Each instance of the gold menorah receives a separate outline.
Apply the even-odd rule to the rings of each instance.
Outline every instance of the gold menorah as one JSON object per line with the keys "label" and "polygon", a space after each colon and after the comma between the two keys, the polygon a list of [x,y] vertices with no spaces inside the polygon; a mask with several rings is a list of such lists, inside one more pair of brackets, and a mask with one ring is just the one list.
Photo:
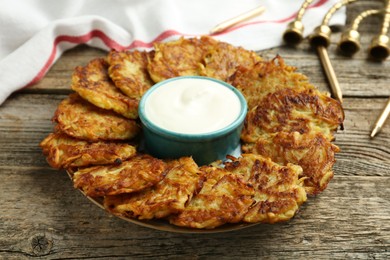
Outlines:
{"label": "gold menorah", "polygon": [[[342,34],[340,41],[338,45],[340,51],[348,55],[352,55],[361,49],[359,31],[358,33],[358,28],[362,20],[371,15],[383,15],[383,21],[379,34],[372,39],[369,49],[369,53],[370,57],[376,60],[385,60],[390,54],[390,49],[389,45],[390,41],[388,34],[390,23],[390,0],[377,0],[384,3],[383,8],[379,9],[366,10],[357,16],[353,22],[351,27]],[[319,46],[327,47],[330,43],[331,30],[328,24],[334,13],[342,7],[350,4],[359,0],[342,0],[331,7],[324,17],[321,25],[317,27],[309,38],[311,46]],[[302,21],[303,16],[307,9],[314,0],[305,0],[298,12],[296,18],[288,26],[284,33],[283,38],[286,43],[295,45],[299,43],[303,40],[303,35],[304,27]]]}

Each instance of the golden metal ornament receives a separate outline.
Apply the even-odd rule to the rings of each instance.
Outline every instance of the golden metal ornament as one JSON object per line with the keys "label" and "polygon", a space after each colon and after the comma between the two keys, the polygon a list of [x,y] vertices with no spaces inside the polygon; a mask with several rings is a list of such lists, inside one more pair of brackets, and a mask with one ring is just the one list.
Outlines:
{"label": "golden metal ornament", "polygon": [[309,37],[309,41],[310,43],[313,47],[320,46],[328,47],[330,44],[330,39],[332,31],[330,27],[329,28],[329,23],[334,13],[344,6],[354,2],[358,0],[343,0],[333,5],[328,11],[324,17],[320,26],[317,27]]}
{"label": "golden metal ornament", "polygon": [[362,20],[369,16],[374,15],[381,13],[381,10],[378,10],[374,9],[372,10],[368,10],[363,12],[356,17],[352,24],[351,28],[345,31],[341,36],[340,42],[339,42],[338,46],[339,48],[344,54],[351,55],[351,56],[360,50],[361,47],[360,42],[360,34],[358,30],[360,24]]}
{"label": "golden metal ornament", "polygon": [[304,27],[302,20],[304,14],[306,10],[312,2],[314,0],[306,0],[302,5],[300,8],[294,21],[290,22],[287,27],[283,35],[283,38],[286,43],[295,45],[300,43],[303,39],[303,35]]}
{"label": "golden metal ornament", "polygon": [[[390,0],[376,0],[384,3],[383,8],[379,9],[367,10],[358,15],[353,22],[351,28],[345,31],[341,36],[338,46],[340,51],[351,56],[361,49],[360,40],[360,35],[358,31],[359,24],[367,17],[373,15],[383,15],[383,20],[380,33],[372,39],[371,43],[368,49],[369,56],[375,60],[381,61],[386,59],[390,54],[390,39],[388,35],[390,23]],[[321,45],[327,47],[330,43],[331,30],[328,24],[334,13],[342,7],[359,0],[342,0],[332,6],[324,17],[322,22],[309,37],[309,40],[312,46],[317,46]],[[300,43],[303,39],[304,26],[302,22],[303,16],[313,0],[305,0],[299,10],[294,20],[289,23],[283,35],[284,41],[288,44],[295,45]]]}
{"label": "golden metal ornament", "polygon": [[368,10],[363,12],[355,18],[355,19],[352,24],[351,28],[342,33],[340,41],[338,44],[339,50],[345,54],[346,54],[351,56],[357,52],[361,49],[360,38],[360,33],[358,32],[358,28],[362,20],[369,16],[374,15],[381,13],[381,10],[374,9],[372,10]]}
{"label": "golden metal ornament", "polygon": [[329,26],[329,22],[332,17],[337,10],[346,5],[356,1],[357,0],[343,0],[333,5],[329,10],[324,17],[321,25],[317,27],[314,31],[309,37],[309,41],[311,46],[316,49],[321,63],[329,83],[333,97],[341,103],[343,102],[342,91],[335,72],[329,58],[329,56],[326,48],[330,45],[330,39],[332,31]]}
{"label": "golden metal ornament", "polygon": [[385,9],[383,10],[384,16],[381,29],[380,34],[376,36],[372,39],[371,44],[369,48],[369,53],[372,58],[376,59],[381,61],[386,59],[390,54],[390,46],[389,48],[390,40],[388,34],[390,23],[390,0],[387,0],[386,3]]}

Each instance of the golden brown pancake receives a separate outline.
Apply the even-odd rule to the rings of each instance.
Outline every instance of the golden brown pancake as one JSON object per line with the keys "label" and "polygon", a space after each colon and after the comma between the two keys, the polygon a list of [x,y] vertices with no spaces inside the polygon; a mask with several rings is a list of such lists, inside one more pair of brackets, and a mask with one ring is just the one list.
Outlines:
{"label": "golden brown pancake", "polygon": [[302,134],[313,132],[319,132],[324,134],[329,140],[333,140],[333,134],[344,119],[343,111],[339,103],[333,99],[320,93],[316,90],[312,89],[304,90],[298,90],[287,88],[270,93],[263,98],[258,100],[257,105],[248,112],[246,119],[244,128],[241,137],[244,142],[255,142],[258,138],[265,137],[269,134],[281,132],[298,132]]}
{"label": "golden brown pancake", "polygon": [[151,59],[155,52],[128,51],[118,51],[112,50],[108,55],[107,59],[109,64],[109,75],[117,87],[125,94],[129,97],[139,100],[142,96],[154,83],[151,79],[147,70],[148,58]]}
{"label": "golden brown pancake", "polygon": [[42,149],[44,154],[47,158],[47,160],[51,167],[56,168],[85,167],[93,165],[114,164],[119,163],[124,160],[128,159],[136,154],[136,147],[124,143],[102,142],[91,143],[84,141],[75,139],[64,134],[51,133],[39,144]]}
{"label": "golden brown pancake", "polygon": [[193,195],[199,187],[200,183],[200,176],[198,173],[198,167],[191,157],[184,157],[169,163],[169,170],[164,179],[154,186],[139,193],[135,194],[125,194],[113,196],[105,196],[104,203],[106,209],[116,215],[143,219],[162,218],[172,214],[176,214],[183,211],[187,202],[191,199]]}
{"label": "golden brown pancake", "polygon": [[275,163],[270,159],[259,155],[249,154],[243,154],[242,158],[234,159],[233,161],[225,163],[225,169],[231,172],[241,176],[252,185],[255,191],[254,196],[255,203],[249,209],[244,216],[243,221],[253,223],[261,222],[264,223],[273,223],[290,220],[295,215],[300,205],[306,201],[306,193],[302,185],[302,179],[299,177],[302,172],[302,168],[296,165],[290,164],[283,166]]}
{"label": "golden brown pancake", "polygon": [[153,58],[149,60],[148,69],[149,73],[154,82],[159,82],[174,77],[190,75],[199,75],[202,68],[202,63],[201,63],[204,52],[205,45],[202,40],[195,38],[186,39],[181,37],[179,40],[162,43],[155,43],[154,46],[155,53]]}
{"label": "golden brown pancake", "polygon": [[121,92],[114,84],[108,75],[108,64],[104,58],[98,58],[91,61],[84,67],[79,66],[75,68],[72,78],[72,89],[78,93],[83,98],[98,107],[109,110],[112,110],[121,115],[127,118],[134,119],[138,118],[138,102],[136,99],[128,97]]}
{"label": "golden brown pancake", "polygon": [[139,155],[129,159],[128,161],[125,161],[119,165],[102,166],[98,166],[82,169],[74,173],[73,178],[75,188],[79,188],[88,196],[94,197],[136,192],[152,186],[159,182],[165,176],[166,164],[160,160],[147,155]]}
{"label": "golden brown pancake", "polygon": [[126,140],[134,138],[139,133],[141,129],[137,122],[133,120],[127,119],[111,111],[102,109],[97,107],[82,99],[78,94],[74,93],[60,103],[53,118],[53,121],[57,122],[56,130],[67,134],[73,137],[89,141],[110,140]]}
{"label": "golden brown pancake", "polygon": [[200,192],[194,196],[188,204],[183,212],[170,218],[170,223],[179,226],[202,229],[211,229],[227,223],[236,223],[241,221],[250,207],[253,203],[254,190],[252,186],[246,182],[239,176],[231,173],[223,169],[210,166],[205,166],[201,168],[206,179]]}
{"label": "golden brown pancake", "polygon": [[245,97],[248,104],[249,109],[251,109],[258,105],[258,102],[264,98],[270,93],[286,89],[293,89],[297,91],[315,89],[315,87],[309,83],[307,77],[304,75],[296,72],[296,68],[291,66],[286,65],[284,61],[280,56],[276,56],[274,59],[261,61],[251,67],[238,67],[236,71],[230,79],[233,86],[240,90]]}
{"label": "golden brown pancake", "polygon": [[333,173],[332,168],[335,162],[335,153],[339,151],[339,148],[331,143],[322,133],[311,133],[301,134],[297,132],[289,133],[281,132],[266,138],[260,138],[254,143],[244,144],[242,149],[246,153],[254,153],[269,157],[275,162],[286,165],[290,163],[296,164],[302,167],[303,171],[303,176],[305,177],[304,186],[308,194],[312,195],[317,194],[324,190],[329,182],[333,177]]}
{"label": "golden brown pancake", "polygon": [[[238,67],[245,68],[251,68],[258,62],[262,60],[260,56],[255,53],[256,52],[246,50],[240,47],[235,47],[232,45],[222,42],[216,42],[218,43],[209,44],[206,49],[205,53],[203,55],[202,62],[204,65],[203,71],[201,73],[202,76],[206,76],[228,82],[230,81],[230,77],[235,73]],[[204,37],[206,39],[210,39],[205,37]]]}
{"label": "golden brown pancake", "polygon": [[149,73],[154,81],[157,82],[174,77],[191,75],[206,76],[211,77],[225,81],[234,73],[237,67],[251,67],[261,59],[255,52],[246,50],[242,48],[236,47],[226,43],[220,42],[208,36],[203,36],[199,38],[188,38],[190,39],[180,38],[179,40],[163,43],[155,43],[155,56],[149,60],[148,69]]}

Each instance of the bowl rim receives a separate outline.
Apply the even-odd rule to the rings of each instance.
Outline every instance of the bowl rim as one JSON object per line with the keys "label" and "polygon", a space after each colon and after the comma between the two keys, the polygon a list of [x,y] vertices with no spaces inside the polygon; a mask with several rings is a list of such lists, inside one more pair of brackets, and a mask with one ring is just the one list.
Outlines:
{"label": "bowl rim", "polygon": [[[193,141],[208,140],[218,138],[226,135],[234,131],[241,126],[246,116],[248,108],[246,100],[241,92],[236,88],[230,84],[221,80],[209,77],[203,76],[178,76],[161,81],[157,83],[145,92],[141,99],[139,103],[138,110],[139,117],[143,126],[156,134],[173,139],[187,141]],[[204,133],[196,134],[192,134],[176,132],[165,129],[159,126],[154,123],[146,116],[145,109],[145,105],[148,98],[152,92],[166,84],[170,82],[185,79],[192,79],[207,80],[215,82],[227,88],[233,92],[238,98],[241,106],[240,112],[238,116],[233,122],[226,126],[218,130]]]}

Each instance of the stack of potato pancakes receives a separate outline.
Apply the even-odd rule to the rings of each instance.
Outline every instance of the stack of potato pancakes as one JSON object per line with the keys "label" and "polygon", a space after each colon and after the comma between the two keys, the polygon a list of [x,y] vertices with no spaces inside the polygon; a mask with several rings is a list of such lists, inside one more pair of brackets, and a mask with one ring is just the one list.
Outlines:
{"label": "stack of potato pancakes", "polygon": [[[205,36],[198,38],[182,39],[164,43],[155,43],[153,51],[111,51],[106,58],[98,58],[91,61],[84,67],[76,67],[72,79],[73,93],[60,103],[53,118],[55,124],[54,133],[49,134],[40,144],[49,164],[54,168],[65,169],[71,174],[75,186],[88,196],[103,198],[105,208],[114,215],[134,219],[165,219],[174,225],[192,228],[211,229],[227,223],[274,223],[288,220],[293,217],[302,203],[306,201],[307,195],[315,195],[324,190],[333,176],[332,168],[339,148],[332,143],[335,132],[344,119],[343,109],[339,102],[320,92],[308,82],[307,76],[295,72],[296,68],[286,65],[279,55],[270,61],[264,60],[254,52],[230,45]],[[152,157],[139,149],[141,127],[138,118],[138,104],[143,94],[154,84],[166,79],[185,75],[197,75],[215,78],[229,83],[241,91],[247,101],[249,109],[241,137],[242,155],[238,158],[228,156],[226,163],[217,162],[204,166],[198,166],[191,157],[173,158],[167,161]]]}

